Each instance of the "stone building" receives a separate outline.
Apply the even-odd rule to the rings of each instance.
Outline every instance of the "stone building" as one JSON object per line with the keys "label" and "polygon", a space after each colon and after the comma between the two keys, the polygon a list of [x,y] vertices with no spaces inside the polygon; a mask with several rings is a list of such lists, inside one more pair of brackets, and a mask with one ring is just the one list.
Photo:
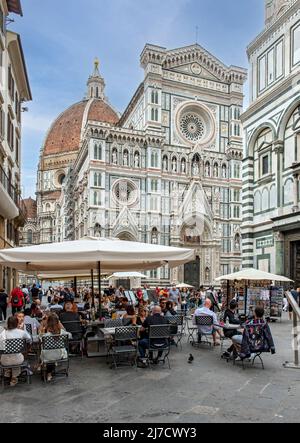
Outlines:
{"label": "stone building", "polygon": [[39,243],[39,234],[37,224],[37,204],[35,200],[30,197],[22,201],[24,208],[26,212],[26,221],[24,226],[21,230],[20,241],[20,246],[31,246],[35,245]]}
{"label": "stone building", "polygon": [[61,114],[51,127],[41,152],[38,176],[38,222],[41,242],[69,240],[90,236],[117,237],[121,239],[177,246],[188,246],[196,249],[197,261],[170,273],[168,267],[149,273],[149,279],[166,283],[182,280],[195,285],[213,283],[219,274],[241,269],[241,201],[242,178],[241,173],[243,152],[240,116],[243,108],[243,85],[248,74],[245,69],[233,66],[228,67],[197,44],[173,50],[147,44],[141,55],[141,65],[144,70],[144,79],[123,114],[119,115],[108,102],[104,92],[105,83],[96,60],[94,71],[88,81],[88,91],[85,99]]}
{"label": "stone building", "polygon": [[250,106],[242,117],[245,135],[245,158],[243,168],[244,185],[243,192],[243,258],[245,267],[254,267],[290,276],[300,287],[300,195],[299,191],[300,165],[300,1],[266,0],[266,25],[264,31],[247,47],[250,65]]}
{"label": "stone building", "polygon": [[[0,0],[0,249],[16,247],[19,242],[19,230],[25,221],[25,215],[20,198],[21,168],[21,119],[22,103],[31,100],[31,94],[20,36],[6,28],[11,13],[22,15],[20,0]],[[0,266],[0,288],[4,287],[8,292],[16,284],[17,280],[16,270]]]}

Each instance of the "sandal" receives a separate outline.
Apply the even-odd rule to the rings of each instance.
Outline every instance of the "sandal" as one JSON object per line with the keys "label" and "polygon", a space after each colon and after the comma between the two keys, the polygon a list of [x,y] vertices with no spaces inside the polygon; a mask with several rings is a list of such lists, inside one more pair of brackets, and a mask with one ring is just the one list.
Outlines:
{"label": "sandal", "polygon": [[18,379],[16,378],[12,378],[10,382],[10,386],[13,387],[15,387],[18,383]]}

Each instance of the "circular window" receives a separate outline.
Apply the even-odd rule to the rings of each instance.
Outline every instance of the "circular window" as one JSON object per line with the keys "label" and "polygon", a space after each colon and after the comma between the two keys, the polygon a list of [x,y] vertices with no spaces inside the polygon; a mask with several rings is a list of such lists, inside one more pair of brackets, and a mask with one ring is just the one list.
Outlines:
{"label": "circular window", "polygon": [[188,114],[183,115],[181,119],[180,120],[180,128],[182,133],[185,137],[186,139],[191,141],[194,142],[200,141],[203,137],[205,130],[204,124],[202,119],[196,114],[192,113],[188,113]]}
{"label": "circular window", "polygon": [[116,202],[120,205],[126,206],[130,206],[136,203],[138,199],[138,190],[134,183],[130,181],[125,180],[121,180],[121,181],[116,182],[113,189],[113,196]]}
{"label": "circular window", "polygon": [[178,133],[183,142],[188,142],[194,144],[198,144],[205,145],[211,143],[216,133],[216,123],[212,112],[208,107],[198,102],[185,102],[177,109],[176,124]]}

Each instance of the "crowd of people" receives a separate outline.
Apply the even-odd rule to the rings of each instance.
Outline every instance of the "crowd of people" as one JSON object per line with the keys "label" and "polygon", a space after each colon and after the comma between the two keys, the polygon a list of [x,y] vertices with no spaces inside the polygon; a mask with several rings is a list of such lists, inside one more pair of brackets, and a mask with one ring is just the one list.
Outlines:
{"label": "crowd of people", "polygon": [[[153,291],[146,286],[135,291],[125,291],[123,287],[115,288],[111,286],[105,290],[101,297],[101,304],[99,295],[90,288],[84,287],[77,289],[76,294],[73,288],[64,287],[50,288],[44,292],[38,285],[34,285],[30,288],[23,287],[15,288],[8,297],[4,290],[0,290],[0,320],[7,320],[6,326],[0,335],[0,340],[5,340],[13,338],[23,338],[30,346],[41,342],[42,336],[57,335],[65,335],[76,341],[82,339],[87,323],[91,320],[122,319],[122,325],[127,326],[139,326],[139,367],[147,367],[146,354],[149,344],[149,328],[153,325],[163,325],[169,323],[169,318],[180,314],[185,316],[187,312],[193,313],[193,320],[195,325],[198,316],[212,316],[212,326],[198,326],[198,341],[201,342],[203,335],[212,335],[214,346],[220,346],[220,339],[227,338],[232,339],[232,344],[224,354],[223,358],[239,359],[239,354],[245,347],[243,330],[244,326],[237,314],[238,305],[236,300],[232,300],[229,307],[225,310],[223,293],[214,289],[201,287],[198,291],[187,289],[180,289],[175,286],[168,288],[157,288]],[[56,358],[64,358],[64,350],[60,349],[41,352],[39,366],[35,369],[40,370],[43,364],[46,368],[47,379],[50,383],[55,373],[55,367],[46,361],[51,361]],[[25,359],[21,354],[9,355],[1,354],[1,365],[6,366],[19,365]],[[17,384],[20,370],[7,368],[5,375],[12,387]],[[264,310],[258,307],[253,318],[248,321],[255,325],[263,322]],[[266,328],[268,344],[271,350],[276,352],[270,331]],[[151,362],[157,364],[161,356],[162,350]],[[226,327],[228,324],[241,326],[239,330]],[[11,316],[7,319],[7,309],[11,303]],[[221,322],[218,313],[222,309],[224,314]],[[158,339],[156,345],[160,346],[164,343]],[[175,344],[173,338],[170,345]]]}

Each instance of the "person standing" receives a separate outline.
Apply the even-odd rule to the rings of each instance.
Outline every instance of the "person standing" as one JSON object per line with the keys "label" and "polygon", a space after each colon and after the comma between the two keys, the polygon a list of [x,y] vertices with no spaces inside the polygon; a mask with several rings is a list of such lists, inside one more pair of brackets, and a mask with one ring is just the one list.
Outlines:
{"label": "person standing", "polygon": [[0,289],[0,321],[6,321],[7,315],[8,297],[9,299],[8,295],[4,289]]}
{"label": "person standing", "polygon": [[10,301],[12,308],[12,315],[15,315],[15,313],[22,311],[23,308],[25,304],[24,297],[24,295],[20,287],[17,287],[13,289],[11,293]]}
{"label": "person standing", "polygon": [[31,289],[31,294],[33,304],[36,300],[40,299],[39,298],[39,290],[36,285],[37,284],[33,284],[32,288]]}
{"label": "person standing", "polygon": [[171,301],[177,308],[181,303],[181,298],[179,289],[174,286],[169,292],[169,301]]}

